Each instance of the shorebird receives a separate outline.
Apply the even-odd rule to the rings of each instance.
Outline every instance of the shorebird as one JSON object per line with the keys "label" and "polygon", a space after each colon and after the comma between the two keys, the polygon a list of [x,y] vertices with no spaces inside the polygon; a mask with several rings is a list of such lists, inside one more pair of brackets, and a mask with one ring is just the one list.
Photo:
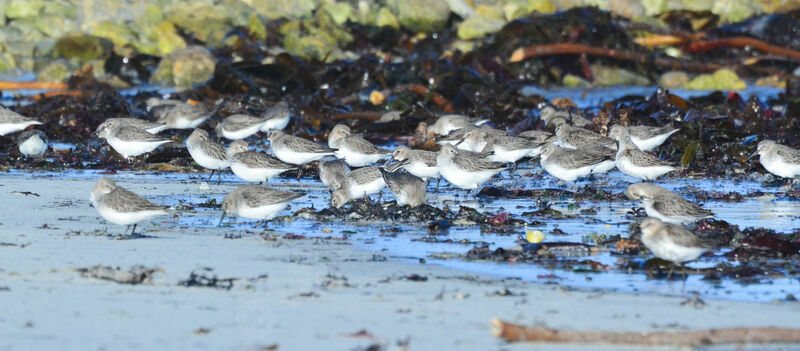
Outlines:
{"label": "shorebird", "polygon": [[186,140],[185,144],[190,155],[195,162],[202,167],[211,170],[207,183],[212,178],[215,172],[219,175],[217,184],[221,184],[221,172],[230,167],[230,161],[228,160],[226,150],[221,146],[209,140],[209,135],[204,129],[195,129]]}
{"label": "shorebird", "polygon": [[278,175],[286,171],[299,168],[298,166],[284,162],[270,155],[249,150],[247,143],[242,140],[237,140],[229,145],[227,152],[227,157],[230,163],[230,168],[237,177],[249,182],[268,183],[269,179]]}
{"label": "shorebird", "polygon": [[332,191],[339,189],[343,183],[346,175],[351,171],[344,160],[337,160],[339,159],[331,161],[321,161],[318,163],[319,175],[321,181]]}
{"label": "shorebird", "polygon": [[599,145],[609,147],[615,146],[614,139],[595,133],[586,129],[573,127],[567,124],[561,124],[556,129],[556,135],[561,146],[565,148],[580,148],[595,145]]}
{"label": "shorebird", "polygon": [[551,175],[559,179],[566,181],[574,181],[580,178],[584,178],[594,173],[602,173],[609,170],[614,167],[614,158],[601,152],[589,151],[582,149],[576,149],[562,148],[553,143],[548,143],[541,148],[540,161],[541,167]]}
{"label": "shorebird", "polygon": [[106,121],[96,130],[95,135],[106,140],[109,145],[117,152],[125,158],[129,158],[141,155],[152,151],[162,145],[171,142],[171,140],[153,134],[139,128],[128,125],[122,125],[117,121]]}
{"label": "shorebird", "polygon": [[264,227],[266,230],[269,221],[275,218],[279,212],[286,208],[290,201],[301,197],[305,194],[279,190],[267,186],[253,185],[243,185],[235,189],[226,195],[222,203],[222,214],[218,226],[222,225],[225,216],[230,213],[237,216],[264,221]]}
{"label": "shorebird", "polygon": [[233,140],[244,139],[258,133],[266,119],[242,114],[236,114],[225,117],[215,128],[217,134],[229,140]]}
{"label": "shorebird", "polygon": [[662,144],[673,134],[679,131],[681,129],[668,126],[659,127],[643,126],[631,126],[626,127],[633,143],[642,151],[651,151]]}
{"label": "shorebird", "polygon": [[23,130],[30,126],[43,124],[42,122],[23,116],[9,109],[0,106],[0,136],[2,136]]}
{"label": "shorebird", "polygon": [[126,125],[136,127],[145,130],[150,133],[157,134],[162,131],[168,128],[167,124],[162,123],[152,122],[142,119],[129,117],[125,117],[121,118],[109,118],[99,125],[98,128],[99,129],[108,123],[117,123],[117,125]]}
{"label": "shorebird", "polygon": [[48,137],[40,130],[34,129],[20,133],[16,138],[16,143],[17,143],[19,152],[27,158],[39,158],[44,155],[48,148]]}
{"label": "shorebird", "polygon": [[649,153],[639,150],[632,141],[626,129],[620,126],[613,126],[609,134],[615,138],[619,143],[615,162],[617,169],[630,176],[646,180],[653,180],[678,168],[671,162],[661,160]]}
{"label": "shorebird", "polygon": [[636,201],[641,200],[648,216],[657,218],[662,221],[675,224],[685,224],[692,223],[703,218],[713,217],[714,213],[686,200],[682,197],[658,185],[649,183],[637,183],[631,185],[626,189],[625,194],[628,199]]}
{"label": "shorebird", "polygon": [[762,140],[757,146],[757,151],[749,158],[753,158],[758,155],[761,165],[769,172],[777,176],[785,178],[794,178],[800,175],[800,151],[777,143],[771,140]]}
{"label": "shorebird", "polygon": [[216,113],[215,109],[203,104],[197,104],[195,105],[181,102],[181,103],[161,105],[151,110],[153,114],[157,117],[157,122],[166,124],[171,129],[194,129],[203,123]]}
{"label": "shorebird", "polygon": [[339,189],[335,190],[331,196],[331,205],[335,208],[340,208],[349,201],[363,198],[367,198],[371,195],[379,192],[386,184],[378,167],[363,167],[351,171],[345,178]]}
{"label": "shorebird", "polygon": [[371,165],[375,163],[383,157],[390,154],[390,151],[377,148],[371,143],[359,135],[352,135],[350,128],[342,124],[337,124],[331,131],[328,137],[328,147],[335,150],[335,157],[342,159],[351,167],[361,167]]}
{"label": "shorebird", "polygon": [[402,145],[397,147],[392,154],[392,159],[398,162],[393,164],[389,170],[392,172],[401,167],[413,175],[426,180],[435,178],[439,178],[439,171],[437,167],[437,152],[422,150],[416,150],[412,149],[407,146]]}
{"label": "shorebird", "polygon": [[151,111],[154,108],[161,106],[170,105],[183,104],[184,102],[179,100],[171,99],[162,99],[159,97],[150,97],[145,102],[147,111]]}
{"label": "shorebird", "polygon": [[466,116],[454,114],[450,114],[448,115],[444,115],[438,118],[436,122],[428,127],[428,132],[437,135],[446,135],[452,131],[472,125],[473,126],[477,126],[489,121],[476,118],[471,118]]}
{"label": "shorebird", "polygon": [[[714,243],[710,240],[699,237],[690,231],[685,226],[670,223],[666,223],[656,218],[649,217],[640,222],[640,227],[642,234],[641,239],[643,244],[657,257],[682,266],[685,263],[696,259],[714,247]],[[671,276],[672,268],[667,276]]]}
{"label": "shorebird", "polygon": [[437,166],[440,173],[448,182],[460,188],[471,190],[476,189],[482,184],[486,182],[493,176],[508,168],[505,164],[488,160],[482,157],[478,154],[456,149],[454,145],[443,145],[437,156]]}
{"label": "shorebird", "polygon": [[260,126],[260,130],[265,133],[275,129],[282,130],[286,128],[291,118],[291,112],[288,103],[283,101],[277,103],[263,112],[260,117],[266,121]]}
{"label": "shorebird", "polygon": [[274,129],[269,131],[268,139],[270,142],[270,147],[277,158],[287,163],[301,165],[312,161],[319,160],[330,155],[334,155],[334,150],[327,148],[308,140],[290,135],[286,134],[281,130]]}
{"label": "shorebird", "polygon": [[130,235],[134,235],[137,223],[157,216],[166,215],[168,207],[154,204],[142,197],[117,185],[113,180],[107,177],[101,177],[96,184],[91,193],[90,197],[90,201],[95,208],[104,219],[115,224],[128,226],[123,234],[127,233],[127,229],[133,225]]}
{"label": "shorebird", "polygon": [[422,205],[426,203],[426,184],[424,180],[405,171],[394,172],[390,172],[380,167],[379,169],[386,185],[395,196],[397,204],[401,206],[407,205],[413,208]]}

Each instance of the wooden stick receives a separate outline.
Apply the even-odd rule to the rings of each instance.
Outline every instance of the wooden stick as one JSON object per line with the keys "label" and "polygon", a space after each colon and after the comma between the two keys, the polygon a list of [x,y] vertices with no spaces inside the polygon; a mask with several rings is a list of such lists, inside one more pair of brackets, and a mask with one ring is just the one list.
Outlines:
{"label": "wooden stick", "polygon": [[435,92],[431,92],[426,86],[419,84],[410,84],[409,90],[414,93],[420,95],[426,95],[431,93],[431,101],[436,105],[441,108],[446,112],[453,113],[454,109],[449,100],[440,94]]}
{"label": "wooden stick", "polygon": [[53,89],[64,90],[68,89],[68,85],[66,83],[58,82],[22,82],[4,81],[0,81],[0,90],[36,90]]}
{"label": "wooden stick", "polygon": [[587,55],[611,58],[645,64],[653,64],[663,68],[677,70],[687,70],[703,72],[713,72],[723,67],[722,65],[710,63],[706,63],[662,57],[656,57],[646,54],[627,51],[595,47],[579,44],[546,44],[521,48],[516,49],[509,58],[509,62],[519,62],[531,58],[543,56],[560,55]]}
{"label": "wooden stick", "polygon": [[696,52],[705,52],[720,47],[735,47],[739,48],[750,47],[754,48],[764,53],[795,58],[800,58],[800,51],[798,51],[787,48],[775,46],[766,42],[757,39],[746,37],[733,37],[735,38],[730,38],[702,41],[693,41],[687,46],[686,51],[693,53]]}
{"label": "wooden stick", "polygon": [[490,328],[493,336],[512,342],[576,343],[583,344],[643,345],[654,346],[672,345],[685,346],[697,346],[717,344],[741,344],[788,343],[800,343],[800,329],[782,328],[734,328],[704,329],[680,331],[632,332],[588,331],[561,330],[538,327],[529,327],[508,323],[495,318],[490,321]]}
{"label": "wooden stick", "polygon": [[654,35],[636,38],[634,40],[638,45],[650,47],[655,46],[670,45],[681,44],[685,42],[686,38],[681,37],[673,35],[668,34],[666,35]]}

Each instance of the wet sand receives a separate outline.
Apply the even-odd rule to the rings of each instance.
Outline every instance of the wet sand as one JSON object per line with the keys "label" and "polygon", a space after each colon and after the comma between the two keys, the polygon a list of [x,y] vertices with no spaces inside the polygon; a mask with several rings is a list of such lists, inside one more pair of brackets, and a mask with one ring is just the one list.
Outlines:
{"label": "wet sand", "polygon": [[[125,241],[114,237],[125,228],[103,222],[87,200],[96,177],[63,178],[0,174],[0,201],[5,204],[0,219],[0,349],[167,349],[250,350],[277,344],[280,350],[319,349],[353,349],[379,344],[393,351],[406,342],[411,350],[446,349],[469,349],[480,350],[522,348],[490,337],[489,320],[495,316],[511,322],[560,328],[636,331],[674,329],[755,326],[800,327],[800,304],[791,302],[757,303],[706,300],[704,307],[684,303],[691,294],[668,296],[587,291],[466,273],[404,257],[394,257],[358,249],[347,240],[323,239],[288,240],[280,222],[265,240],[260,229],[215,228],[220,211],[203,209],[196,213],[178,212],[175,218],[165,217],[140,224],[138,231],[150,237]],[[173,205],[176,198],[191,198],[207,192],[198,184],[128,174],[114,179],[121,185],[160,203]],[[82,276],[77,270],[98,265],[119,267],[126,270],[136,265],[161,269],[148,284],[127,285]],[[230,290],[180,285],[193,272],[221,278],[237,278]],[[326,233],[324,222],[314,231],[291,233],[308,236],[337,237],[340,233]],[[210,185],[210,192],[220,195],[239,184]],[[242,234],[242,238],[225,238],[226,234]],[[545,348],[569,349],[573,346],[549,346]],[[505,288],[514,295],[498,296]],[[680,292],[680,282],[673,282],[676,291]]]}

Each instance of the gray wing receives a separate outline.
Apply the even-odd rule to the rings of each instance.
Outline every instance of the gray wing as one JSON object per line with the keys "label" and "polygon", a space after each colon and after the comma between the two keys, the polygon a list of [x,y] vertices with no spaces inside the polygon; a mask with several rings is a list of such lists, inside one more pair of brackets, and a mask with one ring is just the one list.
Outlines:
{"label": "gray wing", "polygon": [[334,150],[320,145],[311,141],[298,137],[287,135],[286,138],[286,146],[298,152],[319,153],[333,153]]}
{"label": "gray wing", "polygon": [[665,194],[655,196],[653,200],[653,208],[659,212],[667,216],[684,216],[705,217],[714,215],[712,211],[707,210],[696,204],[688,201],[677,195],[669,193],[669,195]]}
{"label": "gray wing", "polygon": [[272,156],[257,152],[248,151],[237,154],[233,156],[234,160],[243,163],[249,167],[256,168],[287,169],[293,169],[299,166],[284,162]]}
{"label": "gray wing", "polygon": [[453,130],[449,133],[447,135],[441,136],[434,138],[435,142],[450,141],[460,140],[470,131],[477,128],[477,127],[471,126],[465,127]]}
{"label": "gray wing", "polygon": [[493,139],[494,144],[505,148],[510,150],[529,149],[535,148],[542,145],[543,142],[528,138],[513,136],[501,136]]}
{"label": "gray wing", "polygon": [[379,167],[364,167],[351,171],[348,175],[347,179],[354,181],[358,184],[366,184],[378,178],[382,177]]}
{"label": "gray wing", "polygon": [[668,231],[672,240],[677,244],[682,246],[698,248],[706,248],[710,249],[716,246],[716,241],[708,238],[703,238],[698,236],[687,229],[683,226],[669,223],[665,223],[666,226],[664,230]]}
{"label": "gray wing", "polygon": [[627,128],[631,136],[635,136],[641,138],[650,138],[659,135],[668,133],[677,129],[670,126],[655,127],[651,126],[632,126]]}
{"label": "gray wing", "polygon": [[644,167],[665,166],[675,166],[672,162],[659,159],[653,155],[642,151],[637,149],[627,149],[622,153],[629,158],[632,163],[638,166]]}
{"label": "gray wing", "polygon": [[118,187],[116,189],[103,197],[103,203],[111,208],[120,212],[132,212],[148,210],[162,210],[169,207],[154,204],[142,197],[126,189]]}
{"label": "gray wing", "polygon": [[359,136],[353,135],[346,137],[343,141],[346,145],[352,149],[361,153],[368,154],[375,154],[384,155],[392,153],[387,150],[377,148],[373,144]]}
{"label": "gray wing", "polygon": [[577,150],[565,149],[563,154],[559,155],[562,161],[562,164],[565,168],[574,169],[594,165],[613,158],[609,156],[593,152],[586,152],[582,149]]}
{"label": "gray wing", "polygon": [[474,154],[468,154],[459,152],[452,161],[458,165],[458,166],[466,170],[475,172],[488,170],[499,171],[507,168],[507,164],[492,161]]}
{"label": "gray wing", "polygon": [[5,123],[20,123],[30,121],[35,121],[35,120],[24,116],[9,109],[4,108],[0,107],[0,122]]}
{"label": "gray wing", "polygon": [[116,128],[115,132],[116,137],[124,141],[140,141],[147,142],[166,141],[170,141],[170,139],[163,138],[154,134],[148,132],[140,128],[132,126],[121,126]]}
{"label": "gray wing", "polygon": [[279,190],[265,187],[253,187],[241,193],[242,198],[249,207],[257,207],[288,202],[297,198],[304,196],[304,194]]}
{"label": "gray wing", "polygon": [[601,156],[612,158],[616,157],[616,151],[604,146],[600,145],[584,145],[577,148],[584,152]]}
{"label": "gray wing", "polygon": [[437,164],[437,153],[429,151],[421,150],[413,150],[412,153],[416,154],[418,159],[425,163],[425,165],[431,167],[435,167]]}
{"label": "gray wing", "polygon": [[261,117],[267,120],[272,119],[279,119],[287,117],[291,112],[288,107],[289,106],[285,102],[281,102],[269,108],[262,113]]}
{"label": "gray wing", "polygon": [[776,151],[779,156],[783,158],[789,163],[800,164],[800,151],[791,148],[783,145],[779,145],[780,147],[776,148]]}
{"label": "gray wing", "polygon": [[574,146],[590,144],[604,145],[614,143],[614,140],[610,138],[585,130],[579,129],[579,130],[571,132],[569,138],[568,142]]}
{"label": "gray wing", "polygon": [[216,159],[223,160],[227,158],[227,153],[225,149],[221,146],[213,142],[205,141],[199,144],[203,151],[212,157]]}

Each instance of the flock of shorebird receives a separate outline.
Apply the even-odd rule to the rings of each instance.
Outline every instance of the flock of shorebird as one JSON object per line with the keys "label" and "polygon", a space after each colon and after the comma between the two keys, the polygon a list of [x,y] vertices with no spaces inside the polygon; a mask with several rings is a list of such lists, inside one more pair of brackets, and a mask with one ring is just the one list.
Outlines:
{"label": "flock of shorebird", "polygon": [[[544,131],[528,131],[515,135],[487,126],[484,121],[460,115],[444,115],[425,128],[442,147],[438,152],[412,149],[401,144],[392,151],[377,147],[344,124],[337,125],[329,132],[326,146],[282,132],[291,120],[291,110],[287,103],[279,102],[268,108],[259,117],[240,114],[230,115],[221,120],[214,129],[217,137],[232,140],[227,149],[210,138],[209,133],[199,127],[217,112],[212,106],[152,98],[147,101],[147,107],[157,122],[134,118],[110,118],[98,126],[95,135],[103,139],[118,153],[127,158],[137,157],[173,140],[156,134],[167,129],[194,129],[185,142],[190,155],[198,165],[211,171],[209,179],[227,169],[245,181],[264,185],[243,185],[228,194],[223,200],[220,224],[227,214],[269,222],[291,201],[304,195],[267,186],[269,179],[313,161],[318,161],[320,179],[331,191],[330,204],[336,209],[353,200],[366,199],[388,186],[398,204],[415,207],[426,203],[426,190],[430,181],[444,179],[453,186],[470,191],[477,189],[503,170],[515,171],[518,163],[538,157],[541,168],[552,176],[566,182],[605,173],[614,168],[629,176],[649,181],[680,168],[677,164],[662,160],[650,153],[679,129],[668,127],[632,126],[613,125],[605,136],[584,128],[593,123],[584,117],[547,106],[542,109],[541,118],[546,126],[554,125],[554,135]],[[694,260],[713,247],[713,243],[694,234],[685,225],[713,215],[713,213],[654,183],[637,183],[629,186],[624,194],[630,199],[641,201],[649,218],[641,222],[642,241],[657,257],[679,264]],[[111,178],[101,177],[92,191],[90,200],[101,216],[111,223],[132,226],[132,236],[138,222],[167,213],[167,207],[153,204],[142,197],[119,186]],[[793,178],[800,175],[800,151],[767,140],[759,142],[755,155],[766,170],[780,177]],[[16,139],[21,154],[27,157],[40,157],[47,151],[47,138],[41,130],[32,129],[19,134]],[[0,135],[15,133],[43,123],[6,109],[0,109]],[[259,132],[266,133],[272,155],[251,150],[243,140]],[[374,166],[385,157],[393,161],[382,166]]]}

